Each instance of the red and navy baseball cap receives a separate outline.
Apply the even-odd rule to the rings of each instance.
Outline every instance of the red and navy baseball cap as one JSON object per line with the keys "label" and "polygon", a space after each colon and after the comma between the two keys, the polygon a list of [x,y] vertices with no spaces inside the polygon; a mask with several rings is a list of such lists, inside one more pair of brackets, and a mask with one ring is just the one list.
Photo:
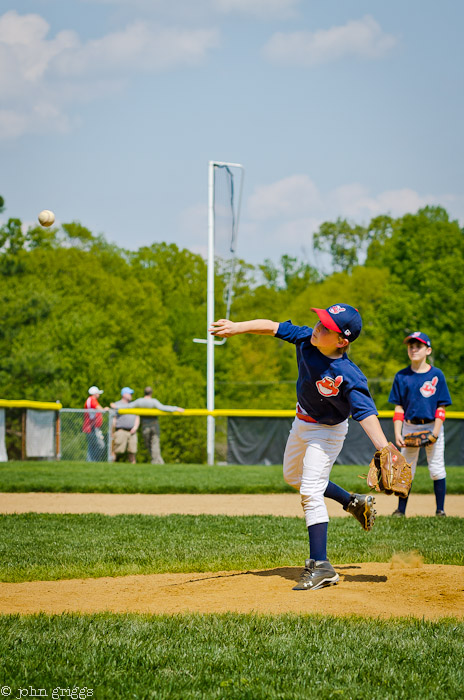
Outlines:
{"label": "red and navy baseball cap", "polygon": [[427,347],[431,347],[431,341],[429,337],[425,334],[421,332],[417,331],[416,331],[405,338],[404,343],[408,343],[411,340],[418,341],[424,343]]}
{"label": "red and navy baseball cap", "polygon": [[346,304],[336,304],[325,309],[311,308],[318,316],[322,324],[327,328],[342,334],[351,342],[357,339],[362,329],[362,322],[360,312],[355,308]]}

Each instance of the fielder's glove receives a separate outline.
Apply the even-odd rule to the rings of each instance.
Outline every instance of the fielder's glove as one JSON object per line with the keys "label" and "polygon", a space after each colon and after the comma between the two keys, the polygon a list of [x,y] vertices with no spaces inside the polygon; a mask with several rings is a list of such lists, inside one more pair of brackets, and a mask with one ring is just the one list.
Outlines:
{"label": "fielder's glove", "polygon": [[404,442],[407,447],[417,447],[427,446],[433,444],[437,441],[437,437],[429,430],[424,430],[406,434],[403,438]]}
{"label": "fielder's glove", "polygon": [[376,452],[370,464],[367,481],[369,487],[379,492],[382,491],[389,495],[393,493],[399,496],[407,497],[411,488],[412,478],[411,466],[391,442],[386,447]]}

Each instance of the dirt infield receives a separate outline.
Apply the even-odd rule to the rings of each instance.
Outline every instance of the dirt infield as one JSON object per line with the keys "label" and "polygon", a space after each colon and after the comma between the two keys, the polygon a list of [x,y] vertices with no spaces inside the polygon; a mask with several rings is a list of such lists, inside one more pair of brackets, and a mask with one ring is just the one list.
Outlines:
{"label": "dirt infield", "polygon": [[[71,612],[90,613],[106,611],[116,612],[173,613],[193,612],[208,613],[236,612],[283,613],[320,613],[340,616],[356,614],[361,616],[386,618],[407,616],[430,619],[445,617],[464,618],[464,567],[426,565],[416,556],[396,557],[389,563],[361,563],[335,567],[340,575],[340,584],[318,591],[293,591],[292,587],[299,576],[302,568],[290,567],[256,571],[138,575],[110,578],[0,583],[0,613],[56,613]],[[227,495],[66,494],[62,493],[0,493],[0,512],[99,513],[111,515],[137,513],[154,515],[183,514],[270,515],[302,517],[299,494]],[[408,515],[435,515],[434,495],[413,495],[408,506]],[[450,495],[445,502],[448,515],[464,516],[464,496]],[[396,500],[384,495],[376,495],[378,515],[390,514],[396,505]],[[328,501],[330,517],[347,515],[338,504]]]}
{"label": "dirt infield", "polygon": [[[130,514],[166,515],[176,513],[197,515],[202,514],[231,515],[271,515],[291,517],[302,517],[300,498],[297,493],[252,495],[246,494],[107,494],[81,493],[33,493],[0,493],[0,513],[6,514],[30,512],[65,513],[100,513],[109,515]],[[408,516],[435,516],[435,499],[433,494],[413,494],[408,504]],[[464,517],[464,495],[448,495],[445,504],[447,515]],[[376,494],[376,509],[379,515],[390,515],[398,503],[395,497]],[[337,502],[326,500],[330,517],[349,516]]]}
{"label": "dirt infield", "polygon": [[335,567],[340,575],[339,585],[317,591],[293,591],[292,588],[302,569],[293,567],[239,572],[190,573],[131,576],[116,578],[83,579],[18,583],[0,583],[0,613],[15,613],[28,614],[42,612],[59,614],[65,612],[92,613],[106,611],[121,613],[132,612],[167,614],[191,612],[210,613],[238,612],[243,613],[319,613],[340,616],[356,614],[361,616],[386,618],[407,616],[429,619],[448,617],[464,618],[464,601],[463,568],[458,566],[442,566],[422,565],[420,561],[414,559],[404,562],[350,564]]}

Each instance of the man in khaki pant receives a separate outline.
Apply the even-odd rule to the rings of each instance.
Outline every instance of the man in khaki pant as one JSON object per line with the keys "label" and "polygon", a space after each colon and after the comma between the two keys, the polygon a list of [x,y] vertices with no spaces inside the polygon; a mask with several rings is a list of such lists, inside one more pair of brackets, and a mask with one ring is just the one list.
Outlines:
{"label": "man in khaki pant", "polygon": [[[136,415],[126,414],[121,415],[119,414],[114,417],[113,424],[114,433],[113,440],[113,451],[116,458],[120,455],[123,455],[127,452],[129,462],[134,464],[136,462],[137,444],[137,432],[140,422],[140,417]],[[111,404],[111,408],[117,409],[124,408],[129,408],[134,390],[128,387],[124,387],[121,391],[121,400]]]}
{"label": "man in khaki pant", "polygon": [[[165,464],[161,454],[160,443],[160,431],[158,419],[154,416],[142,416],[141,422],[142,426],[142,433],[146,447],[151,457],[151,464]],[[164,405],[152,396],[153,391],[151,387],[147,386],[144,391],[144,397],[131,402],[128,407],[133,408],[147,408],[156,409],[167,412],[183,412],[184,409],[176,406]]]}

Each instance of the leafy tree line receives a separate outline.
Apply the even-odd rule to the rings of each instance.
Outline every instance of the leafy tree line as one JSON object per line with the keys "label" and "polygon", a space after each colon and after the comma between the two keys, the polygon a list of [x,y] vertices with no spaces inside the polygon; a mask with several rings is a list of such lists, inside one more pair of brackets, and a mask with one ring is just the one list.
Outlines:
{"label": "leafy tree line", "polygon": [[[193,343],[193,337],[206,337],[206,264],[202,257],[173,244],[155,243],[132,252],[112,245],[77,222],[63,224],[61,228],[33,227],[24,232],[20,219],[10,218],[0,229],[0,291],[3,313],[0,331],[0,391],[3,398],[58,399],[66,406],[81,407],[92,383],[103,387],[108,402],[117,398],[121,385],[131,385],[138,394],[151,383],[159,400],[189,407],[205,407],[206,346]],[[394,372],[408,363],[402,339],[417,328],[432,336],[434,361],[447,375],[455,410],[464,410],[464,346],[461,340],[460,311],[464,306],[464,233],[441,207],[428,207],[400,218],[376,217],[365,227],[342,220],[323,223],[315,237],[315,247],[331,254],[334,272],[325,276],[308,264],[286,255],[276,265],[267,260],[257,267],[239,261],[232,313],[232,319],[263,317],[311,325],[316,318],[309,308],[341,301],[357,306],[363,316],[364,330],[349,354],[367,375],[378,407],[385,409]],[[244,336],[216,348],[216,406],[223,407],[290,408],[295,402],[296,361],[290,345],[258,336]],[[172,458],[181,458],[187,421],[165,420]],[[216,317],[225,314],[223,298],[227,272],[219,260],[216,275]],[[191,421],[190,450],[203,450],[203,424]],[[176,432],[183,432],[176,447]]]}

